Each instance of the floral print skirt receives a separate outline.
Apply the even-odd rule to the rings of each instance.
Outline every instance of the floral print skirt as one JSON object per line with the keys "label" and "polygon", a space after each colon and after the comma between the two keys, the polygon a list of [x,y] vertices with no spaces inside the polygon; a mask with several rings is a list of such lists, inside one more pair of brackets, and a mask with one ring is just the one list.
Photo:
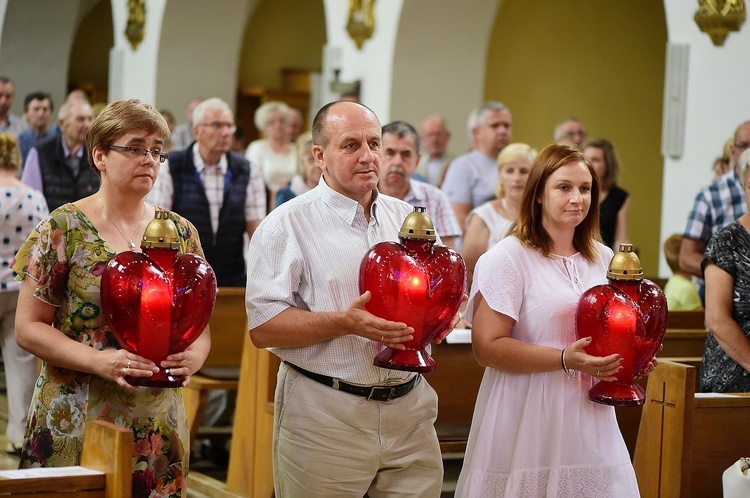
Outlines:
{"label": "floral print skirt", "polygon": [[189,437],[181,389],[141,388],[134,392],[128,391],[115,384],[95,376],[50,366],[45,363],[37,383],[29,414],[29,422],[21,456],[20,468],[79,465],[85,426],[88,420],[102,419],[130,429],[134,440],[133,463],[133,497],[151,498],[164,497],[181,497],[188,468]]}

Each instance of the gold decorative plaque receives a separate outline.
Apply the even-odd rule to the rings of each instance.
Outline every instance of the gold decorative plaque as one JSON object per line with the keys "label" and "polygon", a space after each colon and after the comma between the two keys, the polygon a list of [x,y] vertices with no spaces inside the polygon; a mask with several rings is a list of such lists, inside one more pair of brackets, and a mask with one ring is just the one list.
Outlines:
{"label": "gold decorative plaque", "polygon": [[738,31],[745,20],[746,15],[745,10],[744,0],[698,0],[699,8],[694,17],[694,19],[701,31],[707,33],[715,46],[722,46],[726,37],[730,31]]}
{"label": "gold decorative plaque", "polygon": [[349,0],[349,16],[346,28],[350,36],[355,42],[358,49],[361,49],[365,41],[371,37],[374,31],[375,25],[374,6],[375,0]]}
{"label": "gold decorative plaque", "polygon": [[144,38],[145,28],[145,18],[146,14],[145,7],[145,0],[128,0],[128,19],[125,31],[126,36],[130,42],[133,49],[135,51]]}

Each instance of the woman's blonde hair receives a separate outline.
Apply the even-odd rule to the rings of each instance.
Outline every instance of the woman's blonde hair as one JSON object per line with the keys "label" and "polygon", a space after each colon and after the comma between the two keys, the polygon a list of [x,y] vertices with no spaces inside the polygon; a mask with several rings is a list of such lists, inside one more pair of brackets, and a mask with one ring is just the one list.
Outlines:
{"label": "woman's blonde hair", "polygon": [[17,140],[15,136],[9,133],[0,133],[0,168],[10,171],[16,172],[20,169],[21,163],[20,153]]}
{"label": "woman's blonde hair", "polygon": [[[511,143],[504,148],[497,157],[498,175],[501,173],[505,165],[520,160],[527,160],[530,166],[533,163],[538,154],[537,150],[526,144],[522,143]],[[505,196],[504,188],[498,178],[498,182],[496,190],[497,197],[500,199]]]}

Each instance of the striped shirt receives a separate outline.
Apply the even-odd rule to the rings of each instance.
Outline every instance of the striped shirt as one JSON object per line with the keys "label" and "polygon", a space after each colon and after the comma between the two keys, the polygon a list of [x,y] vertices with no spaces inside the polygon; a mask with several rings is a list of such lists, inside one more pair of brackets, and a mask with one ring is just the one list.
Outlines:
{"label": "striped shirt", "polygon": [[[370,209],[370,221],[366,219],[363,207],[359,203],[332,190],[322,177],[317,187],[277,207],[262,221],[251,240],[249,249],[246,303],[250,329],[256,328],[291,307],[314,312],[345,311],[360,294],[358,280],[360,263],[366,252],[375,244],[384,241],[396,241],[404,219],[414,208],[403,201],[377,193]],[[374,385],[395,379],[409,379],[413,373],[380,368],[373,365],[373,358],[384,349],[383,344],[350,334],[306,347],[269,349],[281,358],[310,371],[358,384]]]}
{"label": "striped shirt", "polygon": [[410,188],[403,200],[413,206],[422,206],[426,208],[427,215],[429,216],[437,233],[444,237],[462,237],[462,232],[460,226],[447,197],[440,189],[427,183],[412,179],[410,183]]}

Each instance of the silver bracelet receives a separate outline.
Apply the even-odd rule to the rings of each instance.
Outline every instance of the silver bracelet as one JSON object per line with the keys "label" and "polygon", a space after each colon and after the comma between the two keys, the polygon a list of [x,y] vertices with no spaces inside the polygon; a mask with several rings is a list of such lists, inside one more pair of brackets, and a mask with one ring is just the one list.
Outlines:
{"label": "silver bracelet", "polygon": [[561,356],[561,362],[564,373],[565,373],[569,380],[572,378],[577,378],[577,373],[576,371],[572,369],[568,370],[565,360],[565,352],[568,348],[564,348],[562,351]]}

